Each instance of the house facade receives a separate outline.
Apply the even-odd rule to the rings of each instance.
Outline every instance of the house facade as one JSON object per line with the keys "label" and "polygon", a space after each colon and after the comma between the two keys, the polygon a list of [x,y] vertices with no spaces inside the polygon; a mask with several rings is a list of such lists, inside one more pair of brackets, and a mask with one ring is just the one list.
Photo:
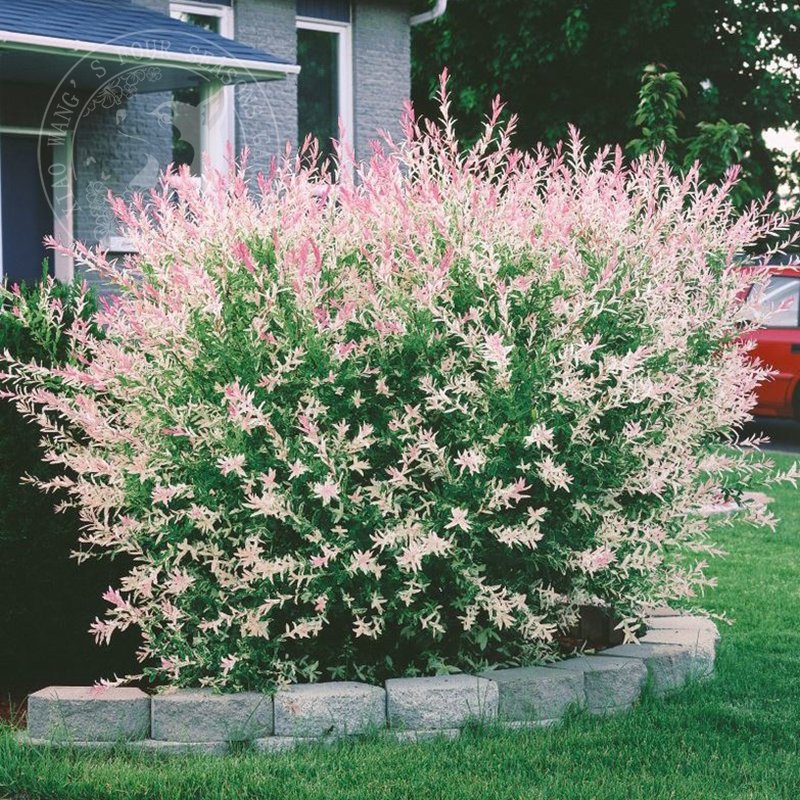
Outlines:
{"label": "house facade", "polygon": [[107,203],[108,193],[130,196],[154,186],[159,172],[169,164],[186,164],[201,181],[204,165],[223,166],[227,155],[248,148],[251,167],[261,169],[311,133],[326,152],[341,123],[345,139],[359,159],[369,156],[369,143],[382,129],[395,134],[404,99],[410,94],[410,25],[429,19],[434,12],[411,18],[408,0],[2,0],[0,14],[0,276],[9,281],[35,280],[46,256],[51,274],[69,281],[76,271],[70,257],[45,252],[41,239],[51,233],[66,244],[76,238],[124,255],[128,245],[118,234]]}

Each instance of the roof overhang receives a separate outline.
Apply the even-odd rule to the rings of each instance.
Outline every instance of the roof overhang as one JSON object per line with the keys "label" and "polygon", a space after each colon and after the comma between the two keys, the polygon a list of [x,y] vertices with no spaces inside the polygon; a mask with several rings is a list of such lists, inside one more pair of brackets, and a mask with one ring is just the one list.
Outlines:
{"label": "roof overhang", "polygon": [[153,46],[145,47],[87,41],[0,30],[0,72],[5,80],[27,83],[56,84],[69,75],[70,85],[77,89],[92,88],[116,76],[140,68],[154,67],[138,83],[137,92],[154,92],[194,85],[204,80],[214,80],[226,84],[244,83],[280,79],[299,72],[299,66],[285,63],[255,60],[210,52],[183,53]]}
{"label": "roof overhang", "polygon": [[239,40],[174,17],[137,2],[112,0],[0,0],[0,81],[77,89],[100,90],[119,76],[128,87],[135,83],[137,93],[158,91],[200,84],[211,79],[226,84],[275,80],[300,71],[297,65]]}

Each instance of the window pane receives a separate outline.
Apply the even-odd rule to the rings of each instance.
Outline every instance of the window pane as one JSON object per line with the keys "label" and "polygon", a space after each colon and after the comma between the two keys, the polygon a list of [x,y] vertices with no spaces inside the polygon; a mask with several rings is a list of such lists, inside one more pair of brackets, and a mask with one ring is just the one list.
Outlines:
{"label": "window pane", "polygon": [[331,140],[338,137],[339,100],[338,95],[338,55],[339,37],[337,33],[298,28],[298,51],[297,62],[301,67],[298,83],[298,119],[299,143],[309,133],[319,140],[321,154],[326,155],[333,154]]}
{"label": "window pane", "polygon": [[175,16],[182,21],[215,33],[220,33],[220,17],[216,16],[199,13],[180,12]]}
{"label": "window pane", "polygon": [[783,276],[771,276],[768,280],[763,292],[759,292],[759,287],[752,288],[749,302],[753,307],[758,319],[762,319],[768,315],[765,321],[766,327],[797,327],[800,307],[800,279]]}

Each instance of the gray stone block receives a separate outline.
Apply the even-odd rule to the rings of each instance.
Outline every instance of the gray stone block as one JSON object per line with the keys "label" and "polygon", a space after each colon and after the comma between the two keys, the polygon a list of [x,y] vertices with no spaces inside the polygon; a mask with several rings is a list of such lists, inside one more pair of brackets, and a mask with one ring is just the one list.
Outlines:
{"label": "gray stone block", "polygon": [[179,742],[148,739],[143,741],[129,744],[128,748],[130,749],[167,755],[192,754],[225,755],[229,748],[229,743],[225,741]]}
{"label": "gray stone block", "polygon": [[390,679],[386,681],[387,711],[390,727],[405,730],[422,730],[456,728],[473,719],[489,720],[497,717],[498,701],[498,688],[495,681],[480,677],[459,674],[431,677]]}
{"label": "gray stone block", "polygon": [[562,717],[568,707],[574,704],[583,705],[584,701],[583,675],[569,671],[555,670],[540,666],[532,666],[488,671],[480,674],[496,682],[499,690],[499,715],[502,720],[535,721],[553,720]]}
{"label": "gray stone block", "polygon": [[681,612],[668,606],[645,606],[643,609],[645,617],[670,617],[679,616]]}
{"label": "gray stone block", "polygon": [[673,644],[683,646],[691,653],[701,674],[710,674],[713,670],[719,636],[716,630],[695,630],[653,629],[640,639],[642,643],[667,644]]}
{"label": "gray stone block", "polygon": [[596,656],[580,656],[549,665],[548,668],[567,671],[582,675],[587,709],[595,713],[601,713],[611,710],[630,707],[639,697],[646,680],[647,672],[643,662],[639,660],[608,657],[600,659]]}
{"label": "gray stone block", "polygon": [[186,743],[242,741],[270,735],[273,731],[273,700],[266,695],[254,692],[231,694],[215,694],[210,690],[200,689],[170,691],[152,698],[152,739],[161,741],[182,742]]}
{"label": "gray stone block", "polygon": [[312,737],[278,736],[272,736],[254,740],[253,745],[256,750],[260,752],[280,752],[294,749],[303,744],[319,743],[322,741],[326,742],[329,740],[322,740]]}
{"label": "gray stone block", "polygon": [[124,742],[122,743],[110,741],[106,742],[90,741],[71,741],[64,739],[53,739],[33,738],[25,731],[20,731],[15,734],[15,738],[18,743],[23,746],[60,749],[93,750],[106,751],[111,751],[119,747],[128,747],[141,743],[139,742]]}
{"label": "gray stone block", "polygon": [[289,686],[276,692],[274,699],[275,707],[275,736],[319,737],[333,735],[346,735],[363,733],[375,728],[384,728],[386,724],[386,705],[385,692],[383,688],[356,682],[331,682]]}
{"label": "gray stone block", "polygon": [[710,634],[717,642],[720,638],[718,629],[715,623],[711,620],[707,618],[695,616],[661,616],[659,617],[650,617],[645,620],[648,628],[648,633],[664,630],[680,630],[700,632],[706,634]]}
{"label": "gray stone block", "polygon": [[391,731],[387,734],[396,741],[401,742],[418,742],[436,739],[452,740],[457,739],[461,732],[459,728],[445,728],[443,729],[417,730],[403,730]]}
{"label": "gray stone block", "polygon": [[706,661],[697,658],[692,649],[682,644],[642,642],[622,645],[599,652],[597,658],[628,658],[642,661],[650,674],[655,694],[662,694],[681,687],[690,677],[701,677],[708,674],[708,665]]}
{"label": "gray stone block", "polygon": [[556,724],[561,720],[558,719],[552,719],[548,720],[511,720],[498,723],[500,727],[509,730],[526,730],[546,728]]}
{"label": "gray stone block", "polygon": [[29,695],[27,717],[28,733],[32,739],[40,739],[79,742],[112,742],[143,739],[148,736],[150,728],[150,698],[141,690],[133,688],[107,688],[51,686]]}

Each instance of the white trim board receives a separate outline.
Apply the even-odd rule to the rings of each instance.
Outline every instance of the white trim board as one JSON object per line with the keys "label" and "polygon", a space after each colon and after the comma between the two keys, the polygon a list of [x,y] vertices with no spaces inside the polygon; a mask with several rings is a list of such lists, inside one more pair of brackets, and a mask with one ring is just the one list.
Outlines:
{"label": "white trim board", "polygon": [[[53,146],[53,156],[52,195],[54,215],[54,238],[62,245],[71,249],[74,242],[74,193],[73,170],[73,147],[72,134],[70,133]],[[55,251],[53,255],[54,273],[55,278],[64,283],[71,282],[74,277],[74,260],[72,254]]]}

